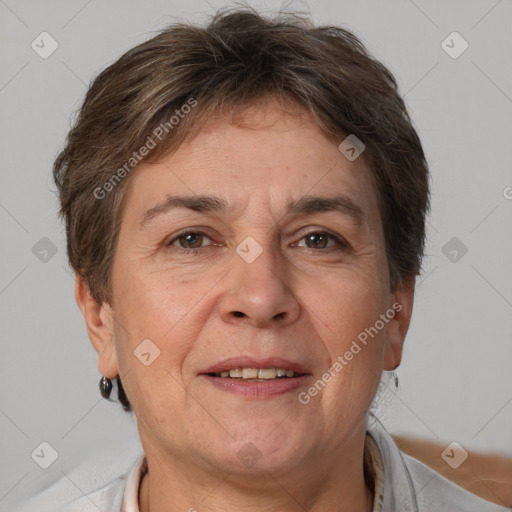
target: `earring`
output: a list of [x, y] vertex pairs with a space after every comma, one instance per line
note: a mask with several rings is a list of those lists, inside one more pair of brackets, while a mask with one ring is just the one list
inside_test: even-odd
[[111, 379], [108, 378], [103, 376], [99, 384], [100, 392], [103, 398], [108, 399], [109, 399], [110, 394], [112, 389], [112, 383]]
[[398, 390], [399, 384], [398, 376], [397, 376], [395, 372], [394, 377], [394, 381], [396, 389]]

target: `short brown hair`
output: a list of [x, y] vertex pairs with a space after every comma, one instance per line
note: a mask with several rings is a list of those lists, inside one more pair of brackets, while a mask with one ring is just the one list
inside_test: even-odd
[[[100, 73], [91, 84], [65, 146], [54, 162], [53, 174], [60, 194], [60, 216], [65, 218], [69, 261], [74, 270], [83, 277], [97, 303], [113, 304], [110, 283], [111, 270], [122, 217], [128, 171], [139, 162], [138, 150], [148, 145], [162, 131], [158, 143], [141, 161], [155, 161], [171, 152], [188, 136], [201, 129], [201, 120], [226, 110], [239, 110], [269, 96], [293, 101], [311, 113], [325, 134], [339, 143], [348, 135], [354, 135], [365, 144], [364, 157], [376, 185], [383, 226], [392, 289], [399, 289], [402, 279], [419, 274], [425, 241], [425, 218], [429, 208], [428, 168], [419, 138], [412, 124], [392, 73], [369, 54], [359, 39], [348, 30], [333, 26], [313, 26], [311, 22], [296, 15], [280, 13], [269, 19], [248, 8], [219, 11], [204, 28], [183, 23], [172, 24], [149, 40], [131, 49]], [[184, 105], [190, 104], [195, 103], [183, 116]], [[168, 121], [174, 116], [180, 118], [177, 124]]]

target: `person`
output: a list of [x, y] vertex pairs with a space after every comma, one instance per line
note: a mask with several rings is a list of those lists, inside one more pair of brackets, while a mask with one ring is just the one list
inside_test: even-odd
[[61, 509], [134, 512], [215, 511], [448, 511], [475, 512], [507, 510], [471, 494], [402, 452], [371, 409], [382, 378], [398, 367], [413, 308], [415, 280], [421, 269], [429, 201], [429, 174], [425, 155], [391, 72], [371, 55], [352, 32], [336, 26], [319, 26], [291, 13], [265, 17], [246, 7], [217, 12], [205, 27], [177, 22], [124, 54], [95, 78], [53, 169], [60, 200], [60, 214], [65, 221], [69, 261], [76, 274], [76, 299], [98, 358], [101, 394], [109, 399], [115, 384], [122, 407], [135, 415], [143, 451], [128, 473]]

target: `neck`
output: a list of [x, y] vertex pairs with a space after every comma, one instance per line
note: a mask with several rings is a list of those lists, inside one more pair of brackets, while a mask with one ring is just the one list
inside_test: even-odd
[[[331, 467], [324, 464], [319, 472], [309, 467], [304, 475], [295, 475], [291, 478], [277, 480], [273, 477], [245, 482], [229, 474], [202, 475], [198, 478], [197, 474], [189, 474], [189, 469], [180, 467], [180, 472], [176, 473], [176, 468], [164, 474], [157, 472], [162, 466], [157, 463], [153, 469], [150, 465], [148, 473], [144, 476], [140, 487], [139, 504], [139, 512], [174, 512], [181, 511], [198, 512], [214, 512], [220, 510], [253, 512], [264, 510], [271, 512], [296, 512], [297, 508], [309, 512], [371, 512], [373, 508], [374, 492], [374, 484], [371, 467], [367, 465], [368, 457], [365, 449], [364, 466], [362, 457], [358, 458], [359, 464], [353, 464], [344, 459]], [[311, 478], [311, 475], [321, 475], [317, 478]]]

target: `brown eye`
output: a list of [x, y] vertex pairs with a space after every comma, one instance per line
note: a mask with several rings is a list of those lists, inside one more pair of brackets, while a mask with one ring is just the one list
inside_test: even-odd
[[317, 248], [325, 248], [328, 241], [329, 236], [324, 233], [312, 233], [305, 236], [306, 243], [308, 247]]
[[205, 238], [209, 240], [209, 237], [200, 231], [188, 231], [183, 233], [182, 233], [165, 244], [167, 246], [174, 246], [177, 250], [181, 250], [187, 252], [194, 252], [209, 247], [202, 245]]
[[201, 246], [203, 235], [198, 233], [187, 233], [180, 236], [176, 239], [180, 241], [180, 243], [183, 248], [197, 248]]
[[[317, 231], [315, 232], [311, 232], [304, 236], [303, 236], [301, 240], [306, 240], [306, 247], [316, 249], [330, 249], [336, 246], [341, 249], [346, 249], [350, 245], [341, 238], [334, 235], [330, 233], [322, 231]], [[334, 241], [334, 245], [328, 246], [329, 240], [330, 239]]]

